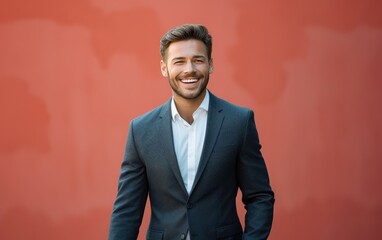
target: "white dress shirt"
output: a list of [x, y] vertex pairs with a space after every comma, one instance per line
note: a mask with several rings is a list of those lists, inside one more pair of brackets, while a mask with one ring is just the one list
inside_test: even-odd
[[183, 180], [185, 186], [189, 194], [190, 194], [193, 184], [200, 160], [205, 138], [209, 101], [209, 94], [207, 90], [205, 97], [201, 104], [193, 114], [194, 121], [191, 125], [180, 116], [175, 105], [174, 99], [172, 99], [171, 103], [172, 123], [174, 146], [179, 167]]

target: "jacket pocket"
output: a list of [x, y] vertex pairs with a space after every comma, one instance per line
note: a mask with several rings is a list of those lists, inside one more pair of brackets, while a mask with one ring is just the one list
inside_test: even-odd
[[149, 240], [162, 240], [163, 238], [163, 236], [164, 232], [159, 230], [151, 229], [149, 229], [147, 233], [147, 235], [146, 239]]
[[216, 229], [216, 235], [217, 239], [241, 239], [242, 233], [243, 232], [240, 224], [238, 223], [234, 223], [236, 224], [227, 225]]

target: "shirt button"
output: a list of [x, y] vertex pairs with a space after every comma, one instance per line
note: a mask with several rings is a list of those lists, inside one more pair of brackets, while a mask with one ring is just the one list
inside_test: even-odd
[[186, 235], [187, 234], [183, 233], [181, 235], [181, 240], [182, 240], [186, 239]]

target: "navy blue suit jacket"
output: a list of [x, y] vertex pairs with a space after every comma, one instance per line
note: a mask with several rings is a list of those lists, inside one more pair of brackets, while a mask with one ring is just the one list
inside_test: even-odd
[[[188, 230], [192, 240], [201, 239], [205, 240], [220, 239], [267, 239], [271, 228], [273, 216], [274, 195], [269, 183], [269, 179], [265, 163], [261, 153], [258, 135], [254, 120], [254, 115], [251, 110], [233, 105], [210, 94], [210, 100], [205, 141], [199, 165], [193, 186], [190, 195], [186, 191], [178, 165], [173, 144], [170, 101], [131, 122], [119, 180], [118, 193], [112, 214], [109, 235], [109, 240], [132, 240], [137, 238], [142, 219], [147, 198], [149, 195], [151, 207], [151, 217], [149, 227], [147, 231], [147, 239], [184, 239]], [[246, 209], [245, 224], [244, 231], [238, 217], [235, 198], [239, 187], [242, 192], [242, 200]]]

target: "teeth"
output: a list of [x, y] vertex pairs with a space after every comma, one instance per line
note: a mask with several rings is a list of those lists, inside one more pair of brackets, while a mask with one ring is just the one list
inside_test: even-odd
[[197, 82], [197, 79], [183, 79], [182, 82], [186, 83], [190, 83]]

